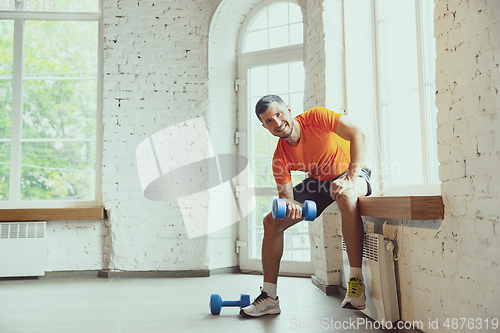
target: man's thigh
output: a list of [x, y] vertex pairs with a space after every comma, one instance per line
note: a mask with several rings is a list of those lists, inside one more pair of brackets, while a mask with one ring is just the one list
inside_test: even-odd
[[[345, 178], [346, 174], [345, 172], [336, 178], [336, 179], [328, 181], [322, 181], [312, 178], [307, 178], [302, 182], [293, 187], [294, 199], [302, 204], [306, 200], [311, 200], [317, 203], [317, 217], [334, 201], [331, 197], [330, 188], [332, 182], [337, 179]], [[371, 195], [372, 191], [370, 183], [371, 177], [371, 171], [368, 167], [363, 167], [360, 172], [359, 176], [355, 181], [355, 186], [351, 193], [348, 193], [349, 196], [358, 197]]]

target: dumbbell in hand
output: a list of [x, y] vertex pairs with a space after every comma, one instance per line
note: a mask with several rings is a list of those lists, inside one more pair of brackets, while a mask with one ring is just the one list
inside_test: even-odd
[[217, 315], [215, 314], [220, 314], [222, 307], [238, 307], [243, 308], [249, 305], [250, 305], [250, 295], [246, 294], [241, 294], [240, 299], [241, 300], [235, 301], [223, 301], [220, 295], [216, 294], [212, 294], [210, 299], [209, 306], [212, 314]]
[[[272, 209], [272, 215], [274, 219], [284, 219], [286, 215], [287, 211], [287, 205], [285, 199], [274, 199]], [[302, 216], [304, 220], [309, 221], [313, 221], [316, 217], [317, 211], [317, 207], [315, 201], [305, 200], [302, 209]]]

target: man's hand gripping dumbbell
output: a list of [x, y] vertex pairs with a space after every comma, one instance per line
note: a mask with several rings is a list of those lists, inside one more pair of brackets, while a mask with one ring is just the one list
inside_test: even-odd
[[293, 219], [302, 217], [305, 221], [313, 221], [316, 217], [317, 209], [315, 201], [305, 200], [302, 207], [298, 205], [291, 203], [287, 203], [285, 199], [274, 199], [273, 204], [272, 210], [272, 214], [273, 218], [278, 219], [283, 219], [287, 216]]

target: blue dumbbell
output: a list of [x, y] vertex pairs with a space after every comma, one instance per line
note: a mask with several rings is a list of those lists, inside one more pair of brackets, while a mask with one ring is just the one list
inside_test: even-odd
[[[273, 218], [278, 219], [284, 219], [286, 215], [287, 211], [287, 207], [285, 199], [274, 199], [273, 204], [272, 210], [272, 214]], [[313, 221], [316, 217], [317, 211], [317, 207], [315, 201], [305, 200], [302, 209], [302, 217], [307, 221]]]
[[220, 314], [222, 307], [238, 307], [243, 308], [249, 305], [250, 305], [250, 295], [246, 294], [241, 294], [240, 299], [239, 301], [223, 301], [220, 295], [216, 294], [212, 294], [210, 299], [209, 306], [212, 314], [217, 315], [215, 314]]

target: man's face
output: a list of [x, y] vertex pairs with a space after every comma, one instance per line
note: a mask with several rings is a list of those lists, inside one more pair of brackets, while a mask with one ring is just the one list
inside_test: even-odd
[[291, 110], [290, 106], [287, 106], [273, 102], [268, 109], [264, 113], [259, 116], [262, 122], [262, 126], [268, 130], [271, 134], [275, 136], [284, 138], [288, 137], [291, 133], [293, 124], [293, 119], [291, 115]]

